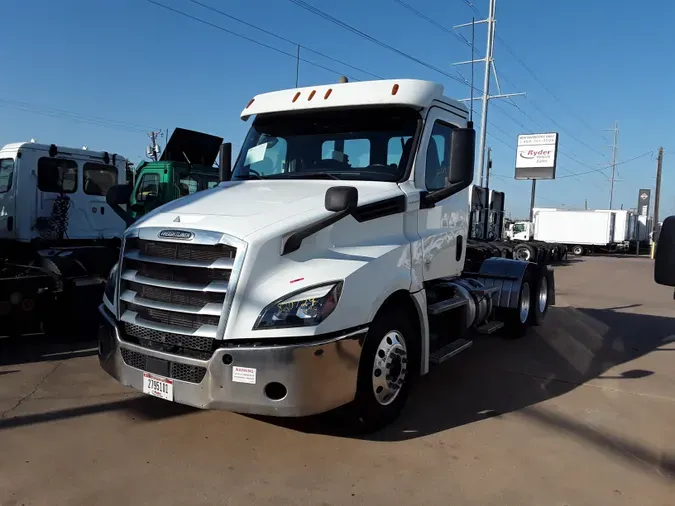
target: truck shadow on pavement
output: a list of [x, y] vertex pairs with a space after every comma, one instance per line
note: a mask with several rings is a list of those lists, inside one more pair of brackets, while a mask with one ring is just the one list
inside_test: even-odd
[[0, 366], [24, 364], [28, 363], [59, 360], [96, 355], [97, 351], [97, 341], [91, 339], [54, 337], [45, 334], [24, 336], [0, 338]]
[[[342, 431], [338, 423], [330, 423], [325, 417], [340, 419], [335, 413], [304, 419], [263, 419], [269, 422], [303, 432], [321, 433], [339, 437], [353, 437], [374, 441], [397, 442], [426, 436], [483, 420], [515, 412], [532, 422], [569, 435], [603, 450], [658, 469], [675, 477], [675, 455], [658, 455], [632, 441], [624, 441], [595, 429], [581, 420], [558, 413], [537, 404], [564, 394], [592, 380], [612, 380], [637, 382], [654, 375], [653, 371], [632, 368], [626, 363], [675, 341], [675, 319], [619, 311], [626, 309], [634, 310], [635, 304], [624, 308], [592, 309], [566, 307], [552, 308], [544, 325], [531, 330], [527, 336], [515, 341], [497, 337], [477, 341], [471, 349], [438, 367], [420, 379], [414, 387], [402, 416], [392, 425], [375, 434], [358, 436]], [[625, 363], [626, 371], [604, 374], [610, 369]]]

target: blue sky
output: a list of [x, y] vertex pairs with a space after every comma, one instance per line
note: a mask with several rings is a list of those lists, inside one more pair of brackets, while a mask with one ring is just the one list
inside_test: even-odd
[[[5, 0], [3, 7], [3, 35], [0, 50], [3, 72], [0, 82], [0, 144], [34, 138], [38, 141], [118, 152], [136, 162], [143, 158], [149, 128], [171, 130], [178, 125], [220, 135], [239, 146], [248, 127], [239, 118], [240, 111], [255, 93], [295, 86], [295, 59], [141, 0], [94, 2], [83, 0]], [[665, 147], [661, 215], [675, 214], [675, 179], [670, 168], [675, 164], [675, 130], [673, 126], [675, 67], [671, 64], [675, 41], [675, 4], [667, 0], [653, 0], [644, 5], [609, 0], [517, 1], [498, 0], [495, 55], [503, 92], [526, 91], [528, 97], [491, 102], [488, 144], [493, 150], [494, 187], [507, 192], [506, 206], [514, 217], [527, 215], [531, 183], [513, 180], [515, 137], [522, 132], [559, 131], [561, 147], [557, 180], [538, 183], [537, 206], [582, 208], [586, 198], [590, 208], [607, 208], [609, 197], [608, 170], [580, 176], [569, 176], [605, 167], [611, 157], [610, 132], [603, 132], [619, 120], [618, 162], [655, 152], [619, 166], [614, 204], [635, 207], [639, 188], [654, 188], [657, 147]], [[442, 82], [449, 97], [468, 97], [469, 87], [391, 52], [310, 13], [288, 0], [199, 0], [208, 5], [349, 64], [387, 78], [414, 77]], [[470, 51], [462, 42], [405, 9], [394, 0], [306, 0], [310, 4], [359, 29], [438, 68], [455, 73], [452, 62], [470, 59]], [[296, 47], [208, 10], [188, 0], [156, 1], [295, 55]], [[406, 0], [410, 5], [447, 28], [471, 20], [473, 13], [464, 0]], [[367, 75], [303, 50], [302, 57], [335, 70], [337, 74], [305, 63], [300, 65], [300, 86], [336, 81], [340, 73], [367, 80]], [[484, 53], [485, 28], [476, 29], [476, 52]], [[481, 14], [487, 14], [488, 0], [472, 1]], [[482, 67], [476, 66], [476, 86], [482, 87]], [[535, 78], [517, 61], [521, 59], [534, 74]], [[470, 28], [460, 32], [470, 38]]]

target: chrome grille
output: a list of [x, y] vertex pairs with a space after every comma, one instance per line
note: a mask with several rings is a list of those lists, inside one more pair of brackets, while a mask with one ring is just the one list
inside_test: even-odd
[[194, 231], [195, 242], [152, 240], [162, 229], [147, 228], [140, 231], [141, 237], [126, 238], [120, 271], [120, 283], [118, 292], [119, 316], [125, 326], [126, 339], [145, 348], [202, 359], [209, 359], [214, 349], [214, 342], [224, 310], [231, 303], [230, 282], [234, 267], [243, 261], [243, 252], [237, 264], [238, 247], [245, 251], [246, 244], [232, 237], [220, 243], [224, 236], [215, 232]]
[[137, 293], [140, 297], [150, 300], [195, 307], [196, 309], [200, 309], [210, 303], [222, 303], [224, 298], [222, 293], [210, 292], [196, 292], [151, 286], [135, 282], [129, 282], [127, 285], [128, 289], [132, 290]]
[[[193, 383], [200, 383], [203, 379], [206, 373], [207, 369], [203, 367], [169, 361], [169, 366], [170, 378], [178, 380]], [[123, 359], [126, 364], [137, 369], [146, 371], [146, 361], [148, 356], [144, 354], [123, 348], [122, 347], [121, 354]]]
[[124, 326], [125, 335], [136, 338], [143, 341], [150, 341], [163, 344], [208, 352], [212, 352], [214, 345], [214, 339], [210, 338], [191, 335], [169, 333], [155, 330], [133, 324], [125, 323]]

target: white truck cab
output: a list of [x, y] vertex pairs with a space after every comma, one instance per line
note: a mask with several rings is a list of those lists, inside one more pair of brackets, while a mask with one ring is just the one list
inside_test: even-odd
[[519, 221], [510, 224], [507, 230], [507, 236], [510, 240], [521, 241], [529, 241], [533, 239], [533, 223], [529, 221]]
[[100, 152], [27, 142], [4, 145], [0, 150], [0, 240], [27, 242], [38, 240], [51, 241], [61, 239], [81, 240], [86, 239], [108, 239], [121, 236], [126, 225], [109, 207], [105, 200], [107, 188], [126, 182], [125, 159], [118, 155]]
[[[472, 345], [473, 334], [490, 333], [504, 326], [514, 336], [542, 320], [554, 295], [552, 270], [530, 263], [491, 257], [475, 272], [465, 272], [475, 134], [464, 105], [444, 96], [441, 84], [405, 79], [323, 85], [255, 95], [242, 112], [242, 119], [255, 118], [232, 169], [221, 159], [224, 181], [218, 187], [163, 205], [127, 228], [118, 265], [111, 271], [101, 311], [106, 323], [99, 336], [99, 358], [103, 368], [122, 383], [163, 399], [200, 407], [279, 416], [301, 416], [322, 412], [348, 404], [364, 429], [373, 430], [393, 420], [403, 407], [412, 378]], [[123, 205], [129, 197], [122, 192], [111, 200]]]

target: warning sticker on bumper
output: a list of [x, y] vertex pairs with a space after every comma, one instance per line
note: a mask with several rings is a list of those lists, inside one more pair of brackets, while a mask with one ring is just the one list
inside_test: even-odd
[[256, 369], [244, 367], [234, 366], [232, 370], [232, 381], [235, 382], [251, 384], [256, 384]]

